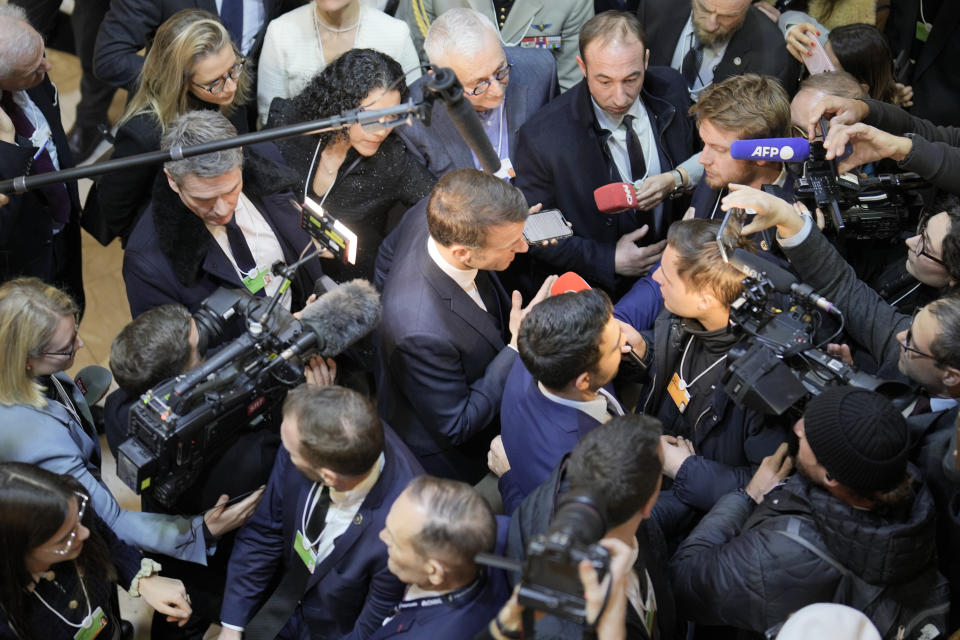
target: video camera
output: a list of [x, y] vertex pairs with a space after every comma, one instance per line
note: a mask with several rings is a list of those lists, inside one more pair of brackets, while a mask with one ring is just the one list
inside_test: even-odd
[[[816, 294], [809, 285], [798, 283], [791, 274], [763, 258], [730, 245], [726, 228], [732, 217], [744, 218], [744, 210], [730, 209], [725, 216], [717, 236], [723, 259], [746, 273], [741, 296], [731, 304], [730, 319], [750, 337], [729, 351], [722, 381], [727, 392], [737, 403], [768, 415], [781, 415], [791, 409], [800, 412], [807, 399], [822, 392], [831, 386], [849, 385], [877, 392], [895, 401], [909, 396], [909, 387], [903, 383], [883, 380], [860, 371], [831, 356], [819, 348], [830, 339], [814, 343], [821, 312], [832, 314], [840, 320], [840, 328], [833, 335], [839, 334], [843, 326], [843, 313], [832, 303]], [[789, 296], [789, 304], [784, 306], [782, 293]]]
[[578, 565], [583, 560], [589, 561], [596, 570], [601, 581], [609, 569], [609, 552], [597, 543], [607, 531], [605, 499], [593, 492], [584, 490], [571, 490], [559, 498], [557, 510], [546, 532], [538, 534], [528, 543], [523, 563], [492, 554], [483, 553], [474, 558], [478, 563], [522, 573], [518, 599], [519, 604], [586, 625], [586, 603], [583, 597], [583, 586], [579, 578]]
[[130, 437], [118, 447], [116, 472], [122, 481], [137, 493], [149, 492], [159, 502], [169, 508], [196, 481], [205, 467], [244, 433], [269, 425], [288, 389], [303, 381], [302, 362], [319, 353], [326, 357], [336, 356], [371, 331], [379, 318], [379, 296], [369, 282], [355, 279], [334, 289], [303, 309], [299, 320], [276, 303], [285, 286], [271, 299], [255, 297], [244, 291], [219, 289], [205, 301], [194, 317], [203, 346], [222, 335], [237, 322], [245, 328], [241, 336], [229, 342], [201, 366], [146, 391], [130, 411]]

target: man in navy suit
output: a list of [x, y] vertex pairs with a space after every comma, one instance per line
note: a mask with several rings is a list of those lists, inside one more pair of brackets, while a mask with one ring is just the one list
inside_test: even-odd
[[[538, 110], [559, 93], [555, 60], [547, 49], [503, 47], [496, 27], [480, 12], [465, 7], [446, 10], [431, 25], [423, 46], [433, 66], [451, 68], [464, 88], [464, 96], [473, 106], [494, 149], [501, 159], [502, 167], [510, 166], [520, 127]], [[475, 156], [455, 127], [441, 99], [432, 105], [429, 127], [417, 120], [412, 126], [399, 128], [398, 132], [416, 156], [437, 178], [457, 168], [480, 168]], [[411, 98], [418, 102], [422, 97], [424, 77], [411, 85]]]
[[[276, 261], [292, 264], [310, 243], [310, 237], [299, 227], [299, 214], [289, 202], [292, 183], [287, 181], [279, 151], [271, 144], [261, 144], [242, 151], [236, 148], [166, 163], [154, 186], [153, 198], [131, 234], [124, 255], [123, 274], [132, 316], [166, 303], [180, 303], [194, 313], [203, 301], [219, 287], [245, 288], [255, 295], [273, 295], [282, 281], [270, 271]], [[188, 146], [236, 136], [236, 130], [226, 118], [215, 111], [191, 111], [177, 118], [163, 137], [163, 147]], [[291, 293], [284, 294], [283, 303], [288, 308], [299, 309], [313, 290], [315, 280], [323, 274], [318, 260], [310, 260], [299, 269]]]
[[[521, 128], [516, 151], [516, 183], [531, 204], [542, 203], [545, 208], [559, 208], [573, 226], [574, 234], [555, 245], [531, 248], [532, 281], [537, 281], [543, 272], [572, 270], [613, 297], [619, 297], [660, 258], [667, 226], [685, 210], [667, 196], [680, 194], [692, 184], [690, 171], [695, 170], [693, 127], [687, 114], [689, 99], [681, 74], [667, 67], [649, 67], [645, 32], [635, 16], [624, 12], [606, 12], [589, 19], [581, 31], [579, 64], [585, 79], [545, 107]], [[600, 213], [594, 199], [594, 190], [606, 184], [628, 182], [638, 185], [637, 209], [615, 214]]]
[[[516, 357], [515, 338], [523, 314], [521, 296], [515, 291], [511, 302], [494, 272], [505, 270], [517, 254], [528, 250], [522, 233], [528, 212], [522, 193], [504, 181], [474, 169], [460, 169], [444, 175], [433, 189], [426, 207], [427, 224], [405, 224], [392, 246], [395, 254], [383, 287], [383, 309], [379, 337], [380, 380], [378, 398], [379, 414], [396, 429], [430, 474], [476, 483], [486, 472], [485, 457], [490, 442], [499, 430], [497, 417], [506, 377]], [[549, 280], [533, 302], [545, 296]]]
[[585, 290], [552, 296], [534, 307], [521, 323], [518, 344], [521, 362], [516, 362], [508, 378], [501, 405], [501, 441], [492, 442], [489, 460], [491, 470], [500, 477], [499, 485], [506, 513], [510, 513], [522, 499], [548, 478], [553, 469], [584, 435], [616, 415], [623, 415], [623, 410], [616, 398], [604, 388], [616, 376], [625, 344], [620, 325], [613, 315], [609, 298], [601, 290]]
[[479, 552], [494, 552], [497, 536], [497, 525], [491, 509], [480, 494], [464, 483], [430, 476], [420, 476], [413, 479], [391, 508], [380, 536], [388, 551], [390, 571], [407, 585], [405, 595], [395, 611], [373, 635], [371, 640], [402, 637], [423, 638], [471, 638], [496, 616], [510, 594], [505, 575], [500, 570], [478, 567], [474, 559]]
[[346, 388], [303, 385], [287, 394], [281, 431], [283, 444], [257, 512], [238, 533], [230, 563], [221, 614], [222, 638], [240, 638], [243, 631], [251, 638], [284, 638], [345, 639], [368, 638], [402, 599], [405, 586], [387, 568], [387, 549], [377, 540], [391, 506], [412, 478], [422, 473], [419, 464], [391, 430], [382, 426], [371, 404], [359, 394]]
[[[0, 180], [70, 168], [73, 160], [61, 122], [57, 91], [46, 74], [52, 66], [46, 57], [43, 39], [26, 21], [26, 14], [19, 6], [0, 6], [0, 103]], [[10, 196], [10, 202], [0, 210], [0, 282], [19, 276], [33, 276], [65, 289], [83, 309], [84, 297], [81, 266], [80, 207], [76, 182], [70, 181], [35, 189], [22, 194]]]

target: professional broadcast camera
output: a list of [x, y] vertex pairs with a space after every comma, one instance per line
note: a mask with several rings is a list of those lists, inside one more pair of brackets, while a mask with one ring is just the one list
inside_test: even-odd
[[[873, 240], [900, 239], [902, 232], [915, 230], [923, 203], [920, 190], [928, 185], [916, 173], [882, 174], [875, 177], [860, 177], [852, 173], [838, 174], [835, 160], [826, 160], [823, 141], [815, 141], [809, 144], [809, 157], [803, 161], [802, 172], [797, 178], [794, 193], [812, 212], [816, 207], [821, 209], [831, 230], [847, 240]], [[828, 130], [826, 119], [821, 119], [821, 127], [825, 137]]]
[[[843, 313], [829, 301], [816, 294], [809, 285], [798, 283], [791, 274], [763, 258], [744, 250], [731, 248], [724, 237], [724, 229], [731, 215], [742, 215], [742, 211], [732, 210], [725, 217], [717, 238], [723, 258], [746, 274], [741, 295], [731, 306], [729, 319], [751, 337], [729, 350], [726, 368], [722, 380], [728, 394], [739, 404], [768, 415], [781, 415], [791, 409], [801, 411], [806, 400], [832, 386], [849, 385], [877, 392], [893, 400], [909, 395], [908, 385], [893, 381], [885, 381], [857, 370], [821, 350], [814, 340], [821, 312], [832, 314], [843, 323]], [[777, 293], [790, 296], [789, 306], [783, 305]]]
[[120, 445], [117, 456], [117, 474], [123, 482], [137, 493], [149, 492], [158, 502], [170, 508], [181, 494], [195, 482], [205, 467], [246, 431], [265, 427], [285, 396], [288, 389], [303, 381], [302, 363], [317, 353], [327, 357], [336, 356], [372, 330], [379, 318], [379, 296], [369, 282], [355, 279], [334, 289], [303, 309], [299, 320], [277, 304], [283, 286], [272, 299], [257, 298], [244, 291], [217, 290], [194, 317], [203, 343], [221, 335], [230, 323], [241, 322], [245, 333], [228, 343], [201, 366], [148, 390], [130, 410], [130, 438]]
[[475, 558], [478, 563], [523, 573], [517, 599], [519, 604], [582, 624], [586, 623], [586, 603], [583, 597], [583, 586], [579, 578], [578, 565], [583, 560], [588, 560], [596, 570], [601, 581], [609, 569], [609, 552], [597, 543], [606, 533], [605, 501], [601, 496], [587, 490], [571, 490], [559, 499], [557, 510], [547, 532], [536, 535], [528, 544], [523, 563], [492, 554], [482, 553]]

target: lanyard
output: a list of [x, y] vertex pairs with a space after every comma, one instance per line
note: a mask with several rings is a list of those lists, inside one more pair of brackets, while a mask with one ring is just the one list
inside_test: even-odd
[[60, 399], [59, 402], [76, 421], [83, 428], [83, 423], [72, 401], [60, 382], [53, 374], [50, 377], [51, 382], [55, 388]]
[[409, 601], [403, 601], [398, 604], [396, 608], [397, 611], [419, 608], [427, 608], [444, 604], [454, 606], [458, 606], [457, 601], [469, 597], [483, 585], [484, 581], [481, 575], [471, 583], [454, 591], [437, 596], [432, 596]]
[[679, 380], [680, 378], [681, 389], [685, 389], [689, 388], [694, 384], [708, 372], [727, 358], [727, 354], [725, 354], [715, 361], [688, 383], [685, 380], [683, 376], [683, 370], [686, 356], [690, 346], [695, 336], [691, 336], [684, 350], [679, 368]]
[[80, 623], [73, 623], [68, 620], [55, 609], [48, 604], [37, 591], [35, 587], [32, 592], [46, 608], [56, 615], [59, 619], [69, 626], [80, 629], [89, 628], [92, 624], [92, 612], [89, 598], [83, 578], [77, 569], [77, 574], [86, 604], [87, 614]]
[[322, 536], [323, 530], [318, 535], [316, 540], [311, 541], [307, 536], [307, 526], [313, 515], [321, 496], [323, 485], [315, 482], [307, 496], [304, 509], [301, 516], [301, 530], [305, 547], [311, 549], [318, 545]]

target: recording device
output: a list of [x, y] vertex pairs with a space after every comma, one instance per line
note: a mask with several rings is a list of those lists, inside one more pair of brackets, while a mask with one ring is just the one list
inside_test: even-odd
[[501, 168], [501, 161], [486, 134], [472, 104], [464, 97], [463, 88], [450, 68], [434, 68], [433, 72], [424, 76], [424, 97], [428, 102], [438, 98], [442, 99], [453, 124], [470, 149], [476, 156], [483, 170], [491, 174], [497, 174]]
[[357, 250], [357, 235], [340, 221], [334, 218], [317, 202], [307, 195], [302, 206], [293, 200], [289, 201], [300, 211], [300, 227], [304, 230], [324, 248], [328, 249], [337, 259], [345, 263], [356, 264]]
[[[791, 138], [751, 139], [734, 141], [730, 147], [731, 158], [745, 160], [795, 163], [801, 167], [795, 179], [794, 190], [795, 196], [812, 210], [819, 207], [826, 217], [828, 225], [827, 231], [848, 240], [899, 240], [903, 232], [914, 230], [923, 204], [919, 190], [927, 186], [916, 173], [882, 174], [875, 177], [861, 177], [853, 173], [838, 174], [836, 160], [846, 158], [853, 150], [850, 144], [842, 157], [828, 161], [822, 141], [810, 141], [797, 137]], [[826, 119], [821, 117], [820, 125], [825, 137], [829, 127]]]
[[[303, 381], [302, 363], [317, 354], [333, 358], [370, 332], [380, 318], [379, 296], [371, 284], [362, 279], [345, 283], [304, 308], [299, 320], [276, 303], [279, 293], [272, 299], [257, 298], [242, 290], [219, 290], [206, 300], [194, 317], [203, 346], [208, 344], [237, 322], [243, 325], [244, 333], [221, 349], [199, 367], [146, 391], [130, 412], [130, 437], [118, 448], [117, 473], [121, 480], [137, 493], [149, 492], [158, 502], [169, 507], [195, 482], [204, 468], [244, 433], [270, 425], [288, 389]], [[275, 270], [289, 277], [289, 270], [275, 266]]]
[[528, 216], [524, 226], [523, 235], [528, 244], [542, 244], [554, 240], [558, 240], [573, 235], [572, 225], [567, 221], [559, 209], [547, 209]]
[[583, 597], [583, 586], [579, 578], [578, 565], [583, 560], [589, 561], [597, 572], [601, 581], [609, 569], [609, 552], [597, 542], [606, 534], [606, 503], [601, 495], [587, 490], [572, 490], [559, 498], [557, 510], [546, 532], [537, 535], [528, 543], [523, 563], [492, 554], [478, 554], [475, 559], [478, 563], [514, 571], [523, 571], [517, 600], [519, 604], [586, 625], [586, 603]]
[[[910, 392], [906, 384], [883, 380], [859, 371], [826, 353], [814, 341], [819, 322], [818, 309], [833, 314], [843, 320], [843, 314], [833, 303], [816, 294], [809, 285], [797, 282], [794, 276], [764, 258], [732, 246], [729, 241], [730, 236], [718, 234], [717, 239], [723, 250], [724, 259], [747, 275], [743, 282], [743, 293], [731, 305], [730, 320], [750, 337], [728, 351], [727, 368], [721, 379], [728, 394], [739, 404], [768, 415], [781, 415], [790, 410], [800, 412], [807, 399], [833, 386], [849, 385], [877, 392], [901, 405]], [[789, 296], [790, 304], [785, 306], [774, 294]], [[730, 210], [725, 217], [743, 214]]]
[[826, 52], [824, 47], [818, 38], [813, 37], [813, 45], [808, 56], [803, 56], [803, 62], [811, 76], [828, 71], [835, 71], [836, 69]]

